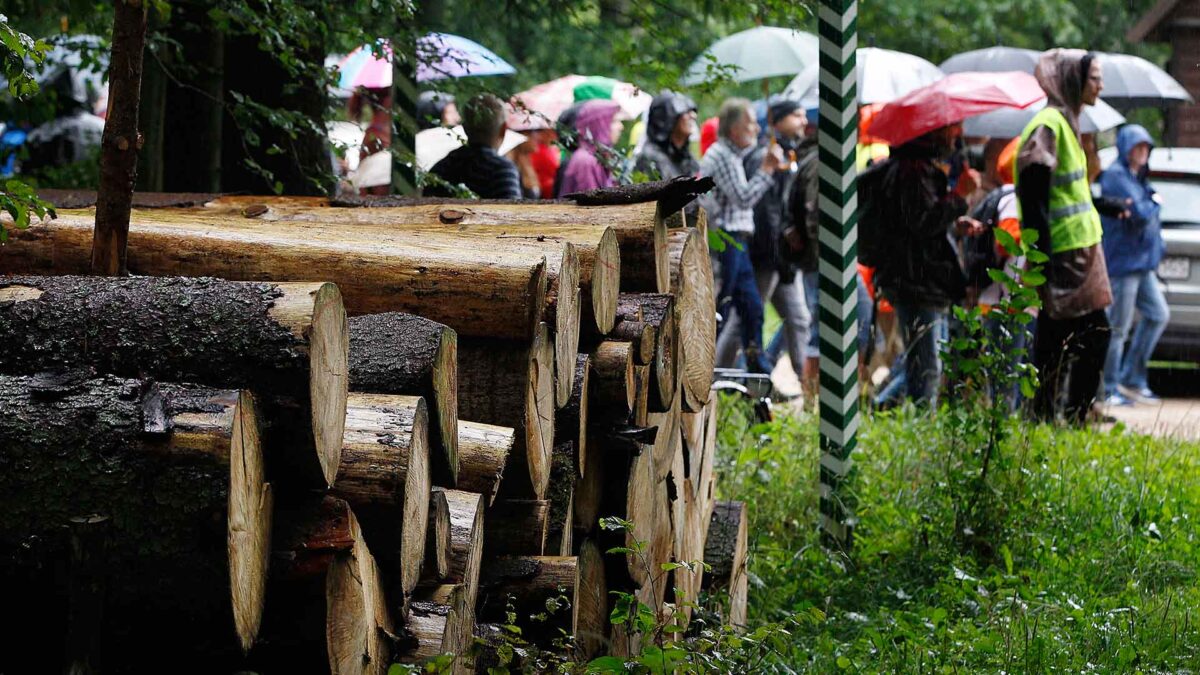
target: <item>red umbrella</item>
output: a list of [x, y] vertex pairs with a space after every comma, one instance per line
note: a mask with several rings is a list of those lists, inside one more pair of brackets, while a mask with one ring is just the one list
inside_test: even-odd
[[952, 74], [928, 86], [915, 90], [901, 98], [887, 104], [876, 113], [869, 127], [870, 134], [896, 146], [939, 128], [962, 121], [969, 117], [1004, 107], [1022, 109], [1046, 97], [1033, 75], [1016, 71], [980, 73], [966, 72]]

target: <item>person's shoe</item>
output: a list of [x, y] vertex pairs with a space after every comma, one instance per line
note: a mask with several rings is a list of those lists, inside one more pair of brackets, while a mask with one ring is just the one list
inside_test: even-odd
[[1156, 405], [1161, 404], [1162, 399], [1147, 387], [1136, 388], [1123, 386], [1118, 387], [1119, 392], [1128, 398], [1137, 402]]
[[1118, 391], [1111, 394], [1104, 400], [1104, 406], [1110, 406], [1129, 407], [1134, 405], [1135, 401]]
[[774, 368], [769, 364], [762, 351], [757, 344], [752, 343], [743, 349], [743, 353], [745, 357], [746, 368], [747, 372], [770, 375]]

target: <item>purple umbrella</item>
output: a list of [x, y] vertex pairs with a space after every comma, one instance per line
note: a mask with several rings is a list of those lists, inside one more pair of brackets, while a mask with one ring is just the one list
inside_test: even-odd
[[[506, 75], [514, 73], [515, 69], [488, 49], [468, 39], [455, 35], [440, 33], [429, 33], [418, 39], [416, 53], [418, 62], [417, 81], [422, 82], [451, 78], [471, 76]], [[392, 83], [391, 47], [386, 40], [380, 40], [382, 57], [377, 57], [369, 44], [358, 47], [339, 63], [339, 88], [350, 91], [360, 86], [370, 88], [388, 88]]]

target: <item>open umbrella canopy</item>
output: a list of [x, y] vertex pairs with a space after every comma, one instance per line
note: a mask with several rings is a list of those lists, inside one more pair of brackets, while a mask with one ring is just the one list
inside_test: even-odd
[[513, 96], [513, 109], [508, 118], [509, 128], [527, 130], [551, 127], [560, 114], [575, 102], [592, 98], [611, 99], [619, 105], [623, 114], [631, 119], [639, 116], [649, 108], [652, 96], [632, 84], [605, 77], [571, 74], [541, 84]]
[[[457, 77], [503, 75], [516, 73], [513, 67], [488, 49], [469, 39], [445, 33], [428, 33], [417, 40], [416, 54], [418, 62], [417, 81], [424, 82]], [[372, 45], [363, 45], [353, 50], [338, 64], [339, 72], [338, 89], [352, 90], [358, 87], [373, 88], [386, 88], [392, 85], [392, 50], [387, 40], [380, 39], [380, 49], [373, 49]]]
[[[890, 102], [916, 89], [941, 79], [945, 75], [938, 67], [923, 58], [910, 54], [884, 49], [868, 47], [856, 50], [856, 65], [858, 88], [858, 100], [861, 105]], [[803, 103], [816, 102], [818, 97], [819, 77], [818, 65], [814, 63], [794, 78], [784, 91], [784, 95]]]
[[880, 138], [895, 146], [916, 138], [928, 132], [998, 108], [1026, 108], [1046, 96], [1031, 74], [1019, 72], [1002, 73], [955, 73], [885, 105], [875, 116], [868, 130], [873, 136]]
[[732, 80], [739, 82], [746, 82], [770, 77], [793, 76], [803, 72], [808, 65], [817, 63], [819, 53], [818, 38], [812, 34], [787, 28], [760, 26], [731, 35], [716, 42], [694, 61], [682, 79], [684, 85], [696, 85], [708, 79], [711, 69], [731, 68]]
[[1040, 57], [1040, 52], [1030, 49], [1001, 46], [995, 46], [971, 51], [950, 57], [939, 66], [944, 73], [973, 72], [1003, 72], [1018, 71], [1032, 74]]
[[[1045, 107], [1047, 101], [1042, 100], [1024, 109], [1002, 108], [964, 120], [964, 135], [978, 137], [1003, 138], [1012, 138], [1021, 134], [1025, 127], [1038, 111]], [[1079, 122], [1081, 133], [1096, 133], [1114, 128], [1126, 122], [1124, 116], [1102, 100], [1098, 100], [1095, 106], [1084, 106]]]

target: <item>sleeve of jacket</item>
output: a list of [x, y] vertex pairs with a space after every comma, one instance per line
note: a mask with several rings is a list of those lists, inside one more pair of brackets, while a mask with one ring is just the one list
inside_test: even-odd
[[1153, 218], [1157, 217], [1160, 208], [1159, 204], [1152, 199], [1153, 191], [1145, 187], [1133, 176], [1126, 170], [1108, 170], [1103, 173], [1100, 180], [1102, 196], [1108, 198], [1114, 198], [1123, 203], [1126, 199], [1133, 200], [1125, 207], [1132, 213], [1127, 223], [1140, 228], [1146, 226]]
[[726, 200], [736, 208], [745, 209], [751, 208], [774, 184], [772, 176], [762, 172], [756, 174], [748, 180], [746, 176], [740, 160], [735, 156], [730, 155], [727, 160], [716, 163], [714, 170], [713, 177], [718, 189], [722, 192]]
[[1022, 145], [1016, 161], [1016, 168], [1018, 176], [1017, 196], [1019, 201], [1023, 228], [1038, 231], [1037, 247], [1045, 253], [1050, 251], [1049, 222], [1049, 196], [1052, 174], [1058, 163], [1055, 134], [1046, 126], [1038, 126]]
[[501, 199], [522, 199], [522, 192], [519, 174], [515, 164], [510, 161], [505, 160], [495, 178], [494, 186], [495, 196], [491, 198]]

